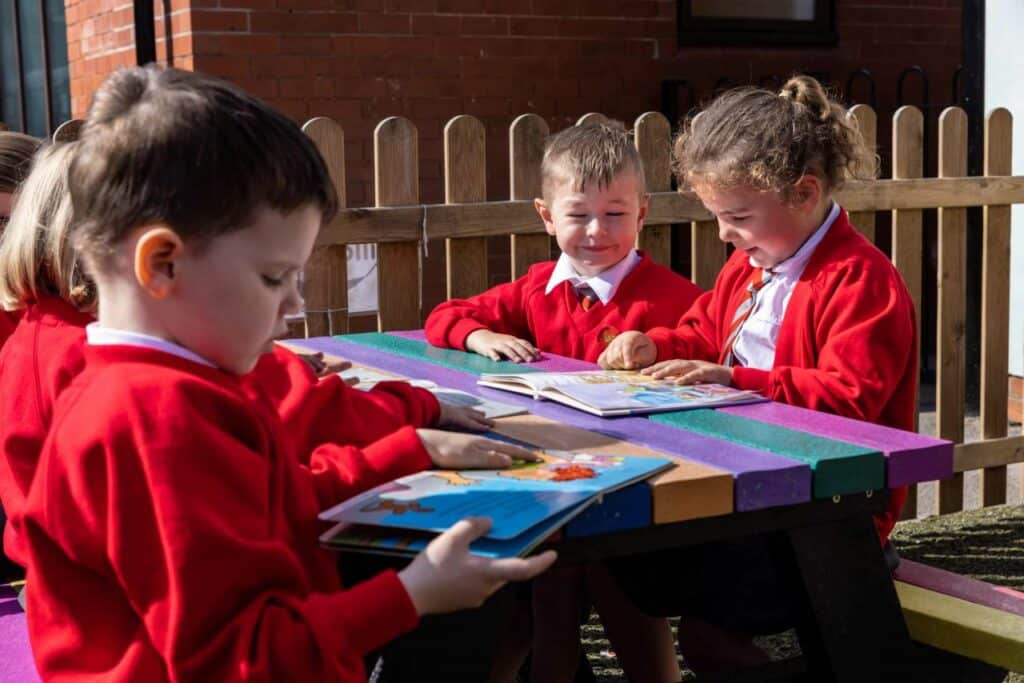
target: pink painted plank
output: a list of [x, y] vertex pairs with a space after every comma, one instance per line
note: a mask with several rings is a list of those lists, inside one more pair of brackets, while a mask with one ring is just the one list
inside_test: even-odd
[[28, 638], [26, 616], [17, 601], [15, 592], [6, 584], [0, 587], [0, 663], [1, 680], [15, 682], [35, 683], [40, 681], [34, 662]]
[[[566, 372], [598, 369], [597, 364], [555, 354], [544, 352], [540, 361], [531, 363], [524, 363], [524, 365], [546, 372]], [[388, 334], [416, 341], [427, 342], [423, 330], [407, 330], [403, 331], [393, 331]]]
[[975, 579], [908, 560], [902, 558], [893, 576], [896, 580], [967, 601], [971, 603], [996, 609], [1008, 613], [1024, 617], [1024, 594], [1008, 587], [997, 586]]
[[718, 410], [734, 415], [878, 450], [887, 458], [887, 486], [893, 487], [948, 478], [953, 474], [953, 443], [928, 436], [775, 402], [722, 408]]

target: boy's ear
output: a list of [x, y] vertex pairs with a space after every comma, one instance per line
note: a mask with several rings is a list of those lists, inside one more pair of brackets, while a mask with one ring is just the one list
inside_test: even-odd
[[645, 194], [640, 197], [638, 216], [638, 226], [637, 233], [641, 232], [644, 226], [644, 221], [648, 213], [650, 194]]
[[555, 227], [553, 221], [551, 212], [549, 208], [546, 204], [543, 198], [535, 198], [534, 202], [535, 208], [544, 224], [547, 233], [552, 236], [556, 235]]
[[180, 236], [173, 230], [165, 226], [157, 226], [144, 230], [136, 243], [134, 261], [135, 276], [142, 288], [158, 299], [165, 298], [175, 287], [176, 264], [184, 249], [184, 244]]

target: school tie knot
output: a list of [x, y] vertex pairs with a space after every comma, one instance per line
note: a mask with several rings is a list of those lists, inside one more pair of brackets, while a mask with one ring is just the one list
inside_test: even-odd
[[583, 310], [587, 311], [600, 300], [596, 293], [586, 282], [576, 285], [574, 289], [577, 297]]

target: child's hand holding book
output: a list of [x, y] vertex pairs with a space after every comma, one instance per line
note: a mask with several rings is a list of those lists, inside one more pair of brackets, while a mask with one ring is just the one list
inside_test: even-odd
[[469, 545], [489, 530], [491, 523], [488, 518], [465, 518], [430, 543], [399, 576], [420, 616], [477, 607], [507, 582], [528, 580], [547, 570], [556, 559], [556, 553], [552, 550], [527, 558], [490, 559], [469, 553]]
[[516, 461], [534, 462], [542, 460], [535, 452], [509, 443], [480, 436], [420, 428], [416, 430], [421, 441], [436, 466], [442, 469], [501, 469], [509, 467]]
[[439, 400], [440, 406], [440, 415], [436, 423], [438, 427], [456, 430], [483, 431], [490, 430], [494, 425], [494, 421], [486, 417], [482, 412], [468, 407], [451, 405]]

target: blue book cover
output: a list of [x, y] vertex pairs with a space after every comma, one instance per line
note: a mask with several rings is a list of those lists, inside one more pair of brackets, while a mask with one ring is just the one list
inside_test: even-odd
[[[422, 551], [438, 535], [433, 533], [340, 523], [321, 536], [320, 541], [326, 547], [336, 550], [411, 557]], [[565, 524], [589, 506], [591, 500], [553, 516], [512, 539], [498, 540], [485, 537], [474, 541], [469, 548], [472, 553], [486, 557], [499, 558], [526, 556]]]
[[384, 484], [322, 512], [320, 518], [324, 521], [440, 533], [467, 516], [491, 517], [493, 525], [486, 538], [507, 542], [549, 519], [604, 494], [672, 467], [670, 459], [657, 457], [611, 455], [539, 450], [540, 462], [518, 464], [503, 470], [424, 471]]

